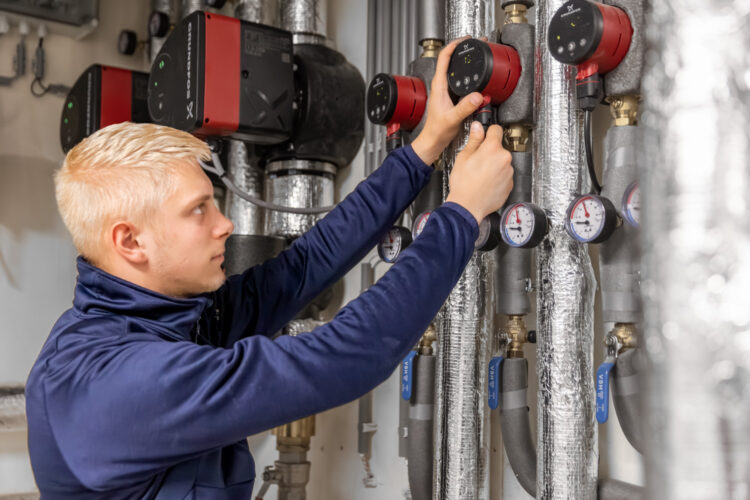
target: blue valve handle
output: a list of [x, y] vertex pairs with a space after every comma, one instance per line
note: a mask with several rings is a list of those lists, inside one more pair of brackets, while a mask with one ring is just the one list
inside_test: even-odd
[[501, 355], [490, 360], [488, 370], [489, 370], [488, 385], [488, 404], [491, 410], [497, 409], [499, 405], [500, 391], [500, 370], [501, 364], [504, 359]]
[[411, 351], [404, 359], [402, 362], [401, 379], [401, 395], [403, 399], [407, 401], [411, 399], [413, 382], [413, 361], [417, 353], [416, 351]]
[[610, 373], [615, 365], [615, 361], [612, 359], [607, 359], [597, 368], [596, 385], [596, 416], [597, 420], [600, 424], [604, 424], [608, 420], [609, 400], [609, 385]]

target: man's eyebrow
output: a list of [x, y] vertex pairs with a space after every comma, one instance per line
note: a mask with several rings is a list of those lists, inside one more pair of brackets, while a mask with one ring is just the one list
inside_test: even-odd
[[212, 195], [206, 194], [202, 195], [193, 199], [188, 203], [186, 205], [191, 207], [200, 203], [207, 201], [212, 198]]

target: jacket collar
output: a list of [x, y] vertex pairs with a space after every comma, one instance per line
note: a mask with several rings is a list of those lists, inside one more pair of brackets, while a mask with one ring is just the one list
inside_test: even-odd
[[188, 298], [176, 298], [163, 295], [112, 275], [91, 264], [79, 256], [77, 260], [78, 275], [73, 304], [75, 309], [84, 314], [100, 315], [109, 313], [131, 317], [138, 317], [173, 331], [181, 337], [188, 339], [193, 328], [206, 308], [212, 304], [212, 300], [206, 294]]

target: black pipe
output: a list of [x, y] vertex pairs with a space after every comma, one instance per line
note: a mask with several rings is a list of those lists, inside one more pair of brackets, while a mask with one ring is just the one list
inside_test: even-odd
[[613, 403], [620, 425], [626, 438], [637, 451], [642, 452], [642, 434], [640, 426], [640, 398], [636, 362], [637, 350], [629, 350], [620, 355], [612, 371], [612, 387]]
[[527, 379], [528, 364], [526, 358], [511, 358], [503, 361], [501, 372], [501, 422], [504, 446], [511, 467], [519, 483], [531, 496], [536, 497], [536, 448], [532, 438], [527, 401], [528, 377]]
[[413, 391], [409, 407], [407, 453], [409, 483], [413, 500], [432, 500], [433, 460], [433, 411], [435, 391], [435, 371], [436, 357], [432, 355], [417, 355], [413, 362]]

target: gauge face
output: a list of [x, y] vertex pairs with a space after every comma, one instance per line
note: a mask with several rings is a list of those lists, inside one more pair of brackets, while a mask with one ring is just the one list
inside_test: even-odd
[[574, 201], [568, 210], [568, 215], [566, 223], [566, 227], [570, 235], [575, 239], [581, 242], [588, 243], [597, 239], [601, 233], [604, 226], [607, 214], [603, 203], [599, 197], [591, 195], [587, 195], [578, 198]]
[[496, 212], [488, 214], [479, 225], [478, 237], [475, 241], [475, 248], [481, 251], [490, 251], [496, 248], [500, 241], [499, 233], [500, 219], [500, 215]]
[[628, 223], [635, 227], [640, 227], [640, 192], [638, 183], [634, 181], [626, 190], [623, 197], [622, 206], [622, 212], [625, 219]]
[[424, 228], [431, 214], [429, 210], [419, 215], [416, 219], [413, 225], [412, 233], [412, 237], [415, 239], [420, 235]]
[[530, 240], [534, 232], [535, 222], [534, 214], [529, 206], [523, 203], [518, 203], [506, 209], [502, 222], [502, 230], [503, 240], [511, 246], [517, 247], [521, 247], [527, 244]]
[[394, 263], [400, 254], [411, 242], [408, 231], [403, 228], [397, 227], [393, 227], [386, 233], [378, 245], [378, 253], [382, 260], [388, 263]]

